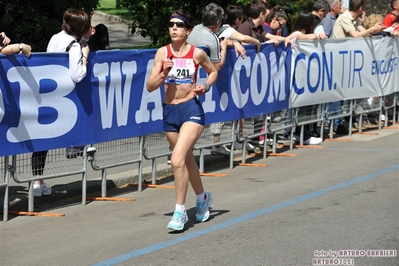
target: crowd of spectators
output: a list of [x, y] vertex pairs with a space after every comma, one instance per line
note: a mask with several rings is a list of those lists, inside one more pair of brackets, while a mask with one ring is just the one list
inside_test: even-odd
[[[247, 9], [248, 19], [244, 15], [244, 9], [236, 5], [229, 5], [223, 8], [213, 2], [204, 8], [201, 25], [192, 25], [192, 16], [185, 11], [174, 11], [167, 23], [172, 42], [168, 47], [158, 50], [153, 71], [147, 85], [149, 90], [155, 90], [164, 82], [169, 89], [175, 92], [174, 99], [169, 92], [164, 100], [167, 106], [187, 102], [198, 107], [198, 102], [190, 102], [197, 96], [210, 91], [219, 71], [225, 63], [227, 46], [233, 48], [237, 57], [246, 58], [246, 45], [256, 45], [256, 51], [260, 52], [260, 44], [265, 43], [291, 45], [295, 50], [295, 42], [302, 40], [320, 41], [329, 38], [356, 38], [377, 35], [399, 36], [399, 0], [391, 0], [391, 10], [386, 14], [368, 14], [364, 7], [364, 0], [350, 0], [348, 10], [342, 7], [340, 0], [316, 0], [311, 10], [300, 12], [290, 32], [287, 27], [289, 17], [280, 5], [269, 8], [265, 0], [252, 0]], [[188, 181], [191, 183], [197, 195], [197, 221], [201, 222], [208, 219], [212, 195], [203, 189], [194, 160], [190, 154], [195, 142], [201, 134], [203, 125], [198, 122], [186, 121], [180, 125], [174, 125], [164, 119], [164, 125], [172, 151], [171, 163], [175, 173], [176, 182], [180, 184], [176, 191], [177, 198], [175, 214], [168, 227], [175, 230], [182, 230], [187, 219], [184, 204]], [[108, 32], [106, 26], [102, 24], [94, 28], [87, 14], [81, 10], [69, 9], [65, 13], [61, 31], [52, 37], [48, 44], [47, 52], [69, 52], [70, 77], [76, 82], [80, 82], [86, 75], [89, 52], [106, 48], [109, 44]], [[209, 50], [209, 57], [203, 59], [204, 55], [193, 48], [188, 60], [194, 60], [195, 65], [201, 64], [211, 76], [207, 83], [194, 86], [196, 69], [185, 78], [174, 76], [174, 59], [185, 57], [192, 47], [206, 46]], [[4, 32], [0, 32], [0, 53], [8, 55], [19, 53], [30, 56], [32, 47], [21, 42], [14, 45]], [[223, 122], [210, 124], [211, 131], [214, 135], [215, 144], [211, 150], [211, 155], [230, 155], [229, 147], [219, 144], [222, 132]], [[316, 124], [307, 125], [303, 137], [305, 145], [319, 145], [322, 141]], [[47, 151], [39, 151], [32, 154], [32, 171], [34, 175], [43, 175]], [[41, 179], [36, 179], [34, 187], [34, 196], [51, 195], [51, 188]], [[336, 134], [347, 134], [343, 119], [334, 119], [333, 123]], [[329, 111], [343, 110], [340, 102], [330, 102]], [[237, 121], [241, 138], [244, 125], [244, 119]], [[248, 142], [246, 150], [253, 150], [254, 146]], [[299, 140], [298, 129], [294, 136], [295, 142]], [[192, 131], [197, 132], [193, 138]], [[183, 91], [184, 96], [178, 95]], [[291, 135], [286, 132], [285, 137]]]

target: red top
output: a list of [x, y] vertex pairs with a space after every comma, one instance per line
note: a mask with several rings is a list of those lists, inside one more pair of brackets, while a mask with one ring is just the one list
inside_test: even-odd
[[395, 14], [391, 12], [392, 13], [388, 13], [385, 17], [383, 21], [383, 24], [387, 27], [393, 26], [392, 25], [394, 21], [395, 21], [398, 16]]
[[186, 55], [178, 57], [173, 55], [170, 44], [165, 46], [166, 50], [166, 54], [165, 61], [167, 58], [173, 60], [174, 65], [169, 72], [165, 80], [165, 83], [180, 84], [191, 84], [196, 82], [198, 66], [194, 59], [194, 54], [195, 46], [191, 44], [191, 48]]

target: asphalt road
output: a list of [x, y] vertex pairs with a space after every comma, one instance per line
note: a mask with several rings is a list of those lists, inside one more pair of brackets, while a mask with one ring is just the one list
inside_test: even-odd
[[109, 33], [110, 47], [107, 49], [113, 49], [120, 48], [137, 46], [146, 45], [151, 43], [151, 38], [144, 38], [139, 35], [135, 34], [133, 35], [129, 33], [128, 25], [127, 22], [122, 20], [117, 17], [108, 15], [104, 13], [99, 12], [95, 12], [92, 17], [91, 21], [93, 26], [95, 26], [100, 23], [103, 23], [108, 29]]
[[[1, 247], [0, 252], [1, 265], [251, 265], [320, 265], [329, 261], [331, 265], [373, 265], [393, 266], [399, 265], [398, 249], [399, 245], [399, 129], [384, 129], [376, 135], [353, 135], [353, 141], [324, 141], [322, 148], [295, 149], [289, 153], [299, 154], [295, 157], [254, 157], [253, 166], [237, 166], [232, 169], [222, 163], [211, 170], [217, 173], [227, 173], [229, 177], [203, 177], [205, 188], [213, 193], [214, 197], [209, 221], [199, 224], [194, 221], [195, 209], [195, 196], [190, 188], [186, 204], [190, 218], [183, 232], [175, 233], [165, 228], [174, 210], [174, 189], [146, 189], [140, 193], [130, 187], [113, 191], [116, 197], [135, 199], [129, 202], [92, 202], [85, 206], [68, 202], [61, 202], [46, 208], [46, 212], [63, 213], [64, 217], [28, 217], [18, 216], [0, 224]], [[164, 185], [173, 185], [173, 179], [167, 179]], [[335, 252], [343, 255], [332, 259]], [[377, 252], [384, 257], [372, 257]]]
[[[376, 135], [353, 135], [353, 141], [324, 141], [322, 148], [306, 149], [297, 149], [287, 152], [299, 155], [295, 157], [253, 157], [253, 166], [237, 166], [229, 170], [227, 160], [206, 171], [228, 174], [228, 177], [203, 177], [205, 188], [213, 193], [214, 197], [209, 221], [199, 224], [194, 222], [195, 208], [195, 197], [190, 188], [186, 204], [190, 218], [183, 232], [173, 233], [166, 228], [174, 208], [174, 189], [147, 189], [138, 193], [134, 187], [109, 191], [110, 196], [122, 199], [134, 199], [134, 201], [94, 201], [82, 207], [76, 198], [36, 206], [46, 213], [58, 213], [66, 215], [59, 217], [36, 217], [22, 216], [10, 217], [10, 221], [0, 223], [0, 265], [218, 265], [318, 265], [325, 264], [388, 266], [399, 265], [398, 249], [399, 245], [399, 129], [384, 129]], [[92, 24], [105, 23], [110, 31], [111, 47], [126, 47], [150, 40], [128, 34], [127, 25], [99, 17], [95, 13]], [[173, 185], [173, 179], [166, 179], [164, 185]], [[385, 256], [372, 257], [377, 252]], [[340, 250], [342, 255], [332, 259]]]

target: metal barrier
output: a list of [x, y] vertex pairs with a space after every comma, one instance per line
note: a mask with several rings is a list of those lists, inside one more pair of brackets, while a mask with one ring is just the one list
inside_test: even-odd
[[107, 178], [106, 169], [136, 163], [138, 164], [138, 180], [139, 192], [141, 190], [143, 163], [143, 149], [144, 137], [136, 137], [134, 138], [129, 138], [94, 144], [89, 148], [87, 150], [88, 160], [91, 164], [93, 170], [101, 171], [101, 197], [107, 197]]
[[[8, 157], [0, 157], [0, 172], [3, 176], [3, 182], [0, 182], [0, 188], [5, 188], [3, 207], [3, 221], [8, 219], [8, 191], [10, 175], [18, 183], [29, 183], [28, 208], [29, 212], [33, 212], [33, 184], [36, 179], [49, 179], [73, 175], [82, 174], [82, 205], [86, 205], [87, 162], [90, 162], [93, 169], [102, 171], [101, 196], [106, 197], [106, 169], [129, 164], [138, 164], [138, 180], [139, 191], [142, 191], [143, 159], [152, 160], [152, 183], [156, 184], [157, 163], [156, 159], [171, 154], [164, 132], [150, 135], [95, 144], [85, 148], [80, 156], [70, 159], [66, 157], [65, 148], [61, 149], [49, 150], [46, 157], [46, 162], [43, 175], [34, 175], [32, 168], [32, 153], [21, 154], [11, 156], [11, 165]], [[322, 128], [324, 114], [329, 120], [350, 116], [351, 122], [354, 114], [360, 114], [361, 110], [351, 108], [359, 105], [361, 101], [349, 102], [340, 102], [340, 111], [331, 112], [327, 104], [316, 106], [310, 106], [287, 110], [280, 120], [273, 121], [264, 116], [253, 123], [251, 117], [245, 120], [244, 127], [241, 134], [240, 128], [233, 122], [225, 122], [218, 142], [214, 142], [214, 137], [209, 125], [205, 126], [203, 132], [193, 149], [200, 151], [200, 172], [204, 173], [204, 150], [215, 145], [231, 145], [230, 160], [230, 168], [233, 167], [234, 146], [236, 140], [245, 145], [246, 141], [255, 139], [261, 136], [265, 138], [264, 145], [267, 145], [267, 133], [273, 133], [273, 152], [274, 154], [277, 142], [277, 134], [287, 129], [291, 129], [291, 138], [295, 127], [300, 125], [302, 135], [304, 125], [312, 123], [321, 123]], [[391, 110], [394, 122], [399, 120], [397, 109], [399, 108], [399, 93], [385, 97], [384, 100], [389, 99], [389, 103], [383, 106], [381, 102], [376, 110], [380, 112]], [[243, 146], [243, 161], [245, 158], [245, 146]], [[289, 144], [292, 150], [292, 137]]]
[[[294, 109], [290, 109], [285, 111], [283, 115], [281, 113], [281, 120], [279, 119], [277, 120], [272, 118], [270, 122], [268, 128], [269, 130], [273, 135], [272, 155], [277, 155], [276, 152], [276, 147], [279, 142], [285, 144], [286, 141], [289, 141], [289, 149], [293, 151], [293, 144], [294, 146], [293, 137], [295, 117]], [[277, 133], [283, 131], [283, 136], [285, 135], [284, 133], [290, 134], [289, 139], [284, 139], [280, 141], [277, 140]], [[266, 141], [266, 137], [265, 135], [265, 139]]]
[[343, 100], [344, 101], [340, 101], [332, 102], [328, 103], [327, 111], [325, 112], [325, 116], [327, 120], [330, 120], [329, 127], [329, 133], [330, 139], [333, 139], [334, 119], [342, 119], [346, 117], [350, 117], [349, 126], [349, 135], [352, 135], [352, 119], [353, 101]]
[[32, 167], [32, 153], [21, 154], [12, 156], [11, 171], [11, 175], [17, 183], [23, 183], [30, 182], [28, 200], [28, 211], [33, 213], [34, 207], [33, 185], [35, 180], [44, 179], [42, 180], [50, 179], [72, 175], [81, 174], [82, 176], [82, 205], [86, 205], [86, 184], [87, 180], [86, 149], [84, 149], [83, 153], [75, 158], [67, 159], [65, 148], [60, 149], [49, 150], [44, 158], [45, 162], [45, 166], [43, 170], [43, 175], [34, 175]]
[[304, 130], [304, 126], [307, 125], [315, 124], [314, 129], [316, 131], [317, 123], [321, 123], [320, 137], [323, 139], [323, 126], [324, 114], [323, 110], [325, 110], [324, 105], [325, 104], [319, 104], [321, 105], [316, 105], [306, 106], [298, 108], [296, 108], [295, 115], [295, 124], [300, 127], [300, 136], [299, 134], [300, 139], [299, 141], [300, 145], [304, 145], [304, 139], [303, 138], [305, 134]]
[[[224, 122], [220, 132], [220, 136], [219, 141], [211, 131], [211, 125], [206, 125], [203, 130], [201, 136], [193, 148], [200, 151], [200, 156], [199, 167], [200, 173], [204, 174], [204, 158], [205, 154], [204, 149], [211, 148], [216, 145], [232, 145], [235, 139], [234, 130], [234, 126], [235, 127], [233, 122], [229, 121], [230, 122]], [[233, 168], [234, 150], [233, 145], [230, 151], [230, 159], [229, 166], [231, 170]]]
[[[396, 106], [395, 110], [397, 115], [395, 116], [394, 114], [394, 116], [393, 120], [395, 124], [395, 118], [396, 116], [396, 123], [399, 123], [399, 92], [396, 92], [396, 98], [395, 96], [396, 102]], [[395, 112], [393, 113], [395, 114]]]
[[354, 125], [358, 128], [360, 134], [364, 128], [370, 128], [373, 124], [369, 121], [371, 117], [372, 118], [378, 118], [378, 129], [381, 130], [381, 121], [383, 101], [378, 96], [371, 97], [353, 100], [354, 105], [353, 111], [356, 117]]
[[388, 95], [383, 98], [384, 99], [382, 108], [384, 112], [385, 120], [384, 127], [388, 127], [389, 126], [389, 122], [390, 112], [392, 113], [392, 125], [395, 125], [396, 121], [395, 122], [396, 116], [396, 106], [398, 106], [399, 104], [398, 99], [399, 101], [399, 93], [395, 93]]
[[[151, 161], [151, 166], [152, 172], [151, 179], [152, 185], [156, 185], [157, 162], [157, 158], [163, 157], [171, 155], [171, 149], [168, 141], [166, 137], [164, 132], [153, 134], [144, 136], [144, 145], [143, 154], [144, 158]], [[139, 191], [142, 189], [139, 187]]]
[[7, 156], [5, 157], [0, 157], [0, 173], [3, 177], [2, 183], [1, 181], [0, 184], [0, 188], [4, 188], [4, 192], [3, 209], [3, 221], [7, 221], [8, 220], [8, 216], [9, 196], [8, 198], [9, 192], [9, 157]]
[[[259, 146], [263, 146], [262, 153], [263, 159], [267, 158], [268, 146], [272, 146], [272, 154], [276, 154], [276, 147], [278, 142], [277, 137], [277, 132], [280, 132], [285, 129], [292, 128], [292, 119], [291, 111], [282, 110], [284, 111], [277, 112], [270, 115], [264, 115], [253, 118], [253, 133], [245, 137], [251, 139], [258, 137], [260, 139]], [[271, 143], [269, 139], [268, 134], [273, 134], [273, 139]], [[292, 144], [291, 147], [292, 150]]]
[[267, 146], [267, 140], [268, 128], [269, 116], [265, 115], [254, 117], [241, 120], [237, 120], [234, 124], [232, 128], [235, 134], [235, 141], [233, 144], [232, 149], [242, 150], [241, 157], [241, 164], [245, 164], [247, 157], [247, 152], [253, 150], [247, 150], [247, 144], [250, 143], [254, 148], [253, 152], [258, 155], [258, 154], [262, 153], [263, 157], [266, 158]]
[[[266, 158], [267, 152], [267, 135], [269, 131], [268, 129], [270, 120], [270, 116], [265, 114], [251, 118], [245, 120], [247, 121], [250, 120], [252, 121], [251, 126], [246, 129], [238, 127], [235, 134], [237, 141], [242, 142], [242, 163], [245, 163], [246, 159], [246, 152], [245, 147], [248, 140], [253, 140], [257, 137], [259, 140], [257, 142], [262, 153], [263, 158]], [[256, 148], [255, 152], [258, 153]], [[240, 135], [242, 131], [242, 136]], [[260, 140], [261, 138], [264, 140]]]

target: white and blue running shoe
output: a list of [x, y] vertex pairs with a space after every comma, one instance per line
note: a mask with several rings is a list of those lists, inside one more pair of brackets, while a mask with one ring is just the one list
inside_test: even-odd
[[212, 202], [212, 198], [213, 198], [212, 194], [210, 192], [206, 192], [206, 198], [204, 202], [201, 202], [197, 200], [196, 205], [197, 209], [196, 220], [198, 222], [202, 222], [206, 221], [209, 217], [210, 211], [209, 213], [209, 208]]
[[167, 228], [174, 230], [179, 231], [183, 230], [184, 228], [185, 223], [188, 221], [188, 217], [186, 211], [183, 212], [175, 211], [173, 215], [172, 220], [168, 223]]

